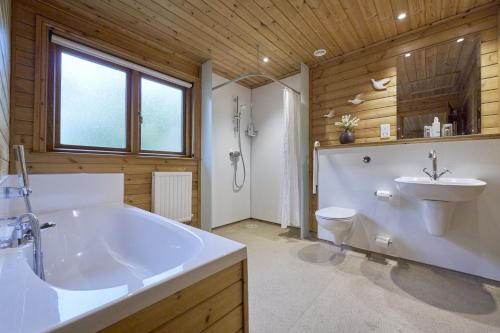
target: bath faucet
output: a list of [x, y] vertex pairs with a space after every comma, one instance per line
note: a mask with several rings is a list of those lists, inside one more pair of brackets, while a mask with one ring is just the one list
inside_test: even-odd
[[433, 181], [439, 180], [440, 177], [447, 173], [452, 173], [448, 169], [444, 168], [442, 172], [438, 173], [437, 169], [437, 154], [435, 150], [431, 150], [429, 153], [428, 157], [433, 160], [432, 161], [432, 171], [430, 171], [426, 168], [423, 169], [423, 172], [429, 176]]
[[33, 269], [35, 273], [40, 279], [44, 280], [43, 254], [41, 248], [41, 236], [40, 229], [56, 226], [55, 225], [46, 223], [41, 227], [37, 216], [32, 211], [29, 196], [31, 193], [25, 159], [24, 149], [23, 145], [14, 146], [16, 159], [15, 163], [17, 171], [19, 187], [0, 187], [0, 199], [7, 199], [23, 197], [27, 212], [16, 217], [4, 218], [0, 218], [0, 221], [15, 221], [6, 224], [14, 229], [9, 239], [5, 240], [0, 240], [0, 249], [9, 247], [14, 248], [31, 242], [33, 245]]
[[[14, 226], [14, 231], [11, 240], [11, 246], [14, 247], [26, 244], [26, 243], [31, 241], [33, 244], [33, 270], [40, 279], [45, 280], [43, 261], [43, 254], [41, 248], [41, 234], [40, 229], [41, 229], [39, 221], [36, 215], [32, 213], [26, 213], [18, 216], [15, 222], [10, 226]], [[51, 226], [56, 226], [52, 224]]]

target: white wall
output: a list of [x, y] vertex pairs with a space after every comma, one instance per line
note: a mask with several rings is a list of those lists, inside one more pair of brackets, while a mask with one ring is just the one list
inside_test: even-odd
[[[358, 212], [354, 225], [352, 237], [345, 241], [348, 245], [444, 267], [493, 279], [500, 280], [500, 140], [468, 140], [466, 141], [362, 147], [324, 150], [320, 151], [319, 194], [319, 207], [336, 206], [352, 208]], [[400, 195], [393, 180], [401, 176], [422, 176], [422, 168], [431, 167], [428, 152], [434, 148], [438, 154], [438, 168], [448, 168], [453, 172], [452, 177], [478, 178], [487, 182], [487, 187], [477, 200], [459, 204], [446, 234], [442, 237], [433, 236], [428, 233], [421, 217], [418, 202], [414, 199]], [[378, 248], [373, 241], [377, 233], [384, 233], [392, 236], [394, 243], [389, 249]], [[375, 190], [390, 190], [395, 196], [390, 200], [381, 200], [374, 196]], [[318, 237], [329, 240], [328, 233], [319, 226]], [[373, 160], [366, 165], [361, 159], [367, 154]]]
[[[215, 227], [246, 219], [251, 217], [250, 210], [251, 157], [251, 143], [244, 131], [249, 123], [250, 89], [237, 84], [231, 84], [213, 92], [212, 101], [213, 114], [212, 123], [213, 128], [212, 145], [213, 168], [212, 189], [212, 227]], [[237, 135], [233, 132], [233, 114], [236, 103], [232, 100], [239, 95], [239, 105], [247, 104], [247, 111], [242, 111], [241, 131], [242, 149], [247, 171], [247, 177], [243, 188], [238, 192], [233, 192], [233, 167], [229, 158], [229, 151], [238, 149]], [[213, 87], [226, 81], [226, 79], [214, 74], [213, 79]], [[238, 178], [241, 182], [243, 169], [240, 158], [238, 166]]]
[[[277, 223], [280, 194], [280, 186], [283, 167], [283, 139], [284, 133], [283, 98], [283, 86], [277, 83], [272, 83], [252, 90], [253, 110], [253, 119], [256, 129], [259, 130], [258, 136], [252, 139], [251, 198], [251, 217]], [[300, 74], [283, 79], [283, 82], [289, 85], [296, 90], [300, 90]]]

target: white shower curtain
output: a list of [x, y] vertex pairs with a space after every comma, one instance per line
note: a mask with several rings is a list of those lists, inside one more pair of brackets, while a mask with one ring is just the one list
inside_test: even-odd
[[299, 130], [300, 108], [300, 96], [289, 89], [285, 87], [284, 94], [284, 156], [284, 168], [281, 183], [281, 188], [279, 217], [279, 221], [283, 229], [289, 226], [300, 227], [300, 210], [299, 187]]

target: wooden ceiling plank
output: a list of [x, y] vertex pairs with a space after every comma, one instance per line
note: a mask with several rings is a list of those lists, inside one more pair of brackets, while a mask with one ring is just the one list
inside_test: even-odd
[[381, 21], [378, 15], [377, 9], [373, 0], [357, 0], [356, 6], [357, 5], [361, 13], [362, 21], [365, 21], [373, 40], [376, 41], [385, 40], [385, 35], [381, 23]]
[[[442, 25], [436, 25], [426, 26], [416, 33], [411, 33], [397, 39], [393, 42], [387, 42], [379, 44], [364, 51], [358, 51], [348, 54], [349, 62], [345, 62], [346, 56], [339, 57], [325, 62], [318, 66], [319, 69], [324, 68], [322, 75], [331, 75], [333, 72], [338, 73], [346, 70], [350, 70], [360, 65], [374, 63], [384, 58], [389, 59], [395, 56], [444, 41], [475, 32], [490, 29], [496, 26], [496, 15], [492, 15], [490, 10], [481, 10], [470, 14], [459, 20], [453, 20], [445, 22], [445, 30]], [[380, 52], [381, 49], [386, 50], [384, 54]], [[338, 64], [333, 67], [332, 64]]]
[[[255, 45], [250, 45], [240, 37], [224, 27], [219, 23], [207, 16], [184, 0], [170, 0], [171, 5], [162, 5], [173, 12], [185, 20], [197, 25], [201, 29], [212, 35], [212, 36], [232, 49], [236, 50], [245, 58], [249, 60], [246, 62], [258, 64], [257, 51]], [[290, 71], [290, 67], [285, 65], [280, 62], [271, 62], [265, 65], [274, 75], [280, 75], [289, 71]], [[165, 3], [156, 1], [159, 4]]]
[[385, 39], [390, 38], [397, 35], [397, 29], [393, 12], [390, 0], [374, 0], [374, 2], [377, 12], [378, 17], [381, 25], [384, 32]]
[[[275, 44], [271, 43], [266, 39], [261, 39], [262, 36], [255, 36], [255, 30], [248, 25], [244, 26], [238, 26], [233, 22], [241, 22], [238, 20], [232, 20], [232, 16], [226, 16], [220, 13], [215, 9], [206, 4], [205, 2], [197, 0], [187, 0], [185, 2], [200, 11], [208, 17], [221, 24], [225, 28], [231, 31], [242, 39], [246, 40], [248, 44], [256, 48], [258, 44], [262, 51], [268, 54], [281, 54], [282, 52]], [[247, 85], [250, 87], [257, 84], [261, 84], [267, 81], [264, 79], [251, 78], [241, 81], [247, 83], [248, 79], [254, 82]], [[236, 75], [227, 75], [219, 71], [220, 75], [228, 78], [232, 78]]]
[[[115, 21], [111, 21], [106, 17], [96, 12], [95, 7], [88, 4], [82, 3], [75, 1], [70, 4], [66, 1], [62, 0], [48, 0], [47, 2], [66, 12], [71, 13], [79, 17], [94, 20], [109, 28], [115, 29], [121, 33], [125, 33], [132, 36], [137, 39], [142, 41], [148, 45], [158, 47], [158, 44], [149, 40], [145, 40], [142, 36], [140, 36], [129, 29], [125, 29], [121, 26], [116, 24]], [[165, 46], [161, 49], [166, 53], [176, 54], [184, 57], [194, 64], [198, 64], [200, 58], [194, 53], [190, 52], [183, 48], [177, 47], [175, 43], [170, 43], [167, 50]]]
[[342, 54], [342, 50], [338, 44], [335, 38], [333, 38], [327, 28], [323, 23], [320, 16], [318, 17], [313, 9], [318, 9], [320, 4], [311, 0], [289, 0], [290, 5], [294, 7], [297, 12], [301, 15], [304, 20], [319, 37], [323, 43], [321, 47], [327, 50], [327, 54], [326, 57], [338, 56], [338, 55]]
[[310, 50], [315, 47], [305, 38], [300, 39], [300, 34], [295, 35], [293, 31], [289, 31], [280, 24], [280, 19], [272, 15], [272, 12], [262, 9], [256, 1], [250, 1], [244, 0], [237, 2], [244, 7], [250, 12], [260, 19], [262, 23], [271, 28], [275, 33], [279, 37], [293, 50], [303, 58], [305, 62], [311, 62], [315, 61]]
[[[325, 48], [331, 51], [332, 45], [324, 45], [324, 43], [319, 36], [302, 17], [294, 6], [293, 6], [286, 0], [256, 0], [263, 9], [271, 11], [274, 13], [273, 17], [279, 18], [281, 24], [292, 31], [292, 35], [300, 39], [306, 39], [312, 47], [308, 49], [310, 55], [316, 49], [321, 48]], [[316, 58], [313, 62], [317, 62]]]
[[393, 11], [393, 17], [397, 18], [398, 15], [402, 13], [406, 13], [407, 14], [407, 18], [402, 20], [398, 20], [398, 19], [395, 20], [398, 32], [398, 34], [404, 33], [410, 30], [411, 26], [409, 21], [410, 21], [409, 17], [411, 17], [411, 13], [409, 13], [409, 5], [408, 0], [391, 0], [391, 4]]
[[457, 12], [465, 12], [472, 8], [475, 4], [475, 0], [459, 0], [458, 3]]
[[335, 20], [340, 28], [348, 38], [355, 46], [352, 50], [359, 49], [365, 46], [353, 26], [339, 0], [324, 0], [326, 7], [329, 11], [331, 13], [331, 17]]
[[375, 42], [375, 41], [371, 35], [370, 30], [366, 24], [363, 19], [359, 19], [360, 11], [357, 1], [349, 0], [341, 0], [341, 5], [349, 20], [352, 24], [356, 32], [363, 44], [363, 46], [367, 46]]
[[440, 14], [441, 10], [441, 0], [435, 0], [429, 1], [429, 0], [424, 4], [426, 4], [425, 8], [426, 14], [426, 24], [430, 24], [437, 21], [441, 18]]
[[[310, 6], [311, 10], [329, 34], [331, 38], [335, 41], [339, 48], [342, 54], [354, 48], [353, 43], [349, 40], [347, 36], [343, 30], [339, 28], [337, 22], [332, 16], [325, 3], [326, 2], [322, 0], [318, 0], [317, 6]], [[328, 53], [326, 57], [329, 57]]]
[[161, 27], [160, 31], [167, 31], [188, 47], [196, 48], [201, 52], [206, 59], [212, 59], [216, 62], [218, 66], [230, 68], [234, 73], [250, 71], [253, 65], [241, 59], [239, 53], [232, 50], [197, 28], [192, 26], [187, 26], [182, 19], [172, 13], [167, 11], [162, 7], [151, 1], [144, 3], [140, 3], [134, 0], [113, 1], [114, 6], [120, 6], [123, 10], [136, 9], [130, 13], [139, 21], [141, 21], [150, 26]]
[[416, 29], [426, 24], [425, 7], [425, 0], [408, 0], [409, 12], [409, 17], [411, 29]]
[[[255, 15], [239, 2], [236, 0], [216, 0], [224, 3], [225, 6], [253, 28], [257, 34], [261, 34], [277, 46], [279, 50], [283, 52], [287, 57], [282, 60], [290, 59], [295, 71], [299, 67], [302, 60], [300, 56], [286, 43], [280, 37], [273, 29], [261, 21], [260, 17]], [[272, 58], [276, 58], [276, 53], [269, 57]]]
[[458, 0], [446, 0], [442, 2], [442, 5], [440, 13], [440, 19], [443, 19], [454, 15], [457, 13], [458, 5]]
[[297, 58], [292, 50], [284, 48], [278, 37], [268, 28], [264, 26], [243, 8], [241, 8], [236, 4], [234, 0], [227, 1], [215, 0], [205, 0], [204, 2], [218, 12], [233, 22], [236, 26], [250, 34], [259, 41], [259, 46], [262, 45], [271, 48], [269, 45], [273, 45], [276, 47], [273, 56], [292, 66], [298, 66], [298, 62], [301, 58]]
[[[112, 1], [111, 5], [115, 11], [121, 11], [122, 15], [130, 12], [136, 22], [141, 22], [141, 26], [146, 25], [140, 29], [151, 29], [151, 35], [158, 39], [164, 38], [167, 33], [170, 37], [175, 38], [177, 44], [183, 45], [185, 48], [189, 48], [197, 50], [202, 54], [203, 58], [200, 63], [208, 59], [214, 59], [214, 67], [219, 67], [224, 71], [231, 73], [233, 77], [242, 71], [249, 71], [251, 67], [247, 63], [239, 61], [237, 57], [229, 56], [219, 48], [213, 46], [209, 43], [209, 39], [206, 35], [205, 38], [191, 34], [186, 29], [177, 29], [177, 27], [172, 25], [173, 23], [161, 15], [158, 14], [160, 9], [155, 7], [155, 11], [135, 1]], [[152, 3], [148, 2], [148, 5], [153, 5]], [[151, 24], [152, 21], [156, 24]]]

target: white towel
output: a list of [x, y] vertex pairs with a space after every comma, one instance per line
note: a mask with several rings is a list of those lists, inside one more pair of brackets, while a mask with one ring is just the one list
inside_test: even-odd
[[318, 182], [319, 169], [318, 158], [318, 149], [316, 148], [320, 147], [320, 145], [319, 141], [315, 141], [313, 149], [313, 194], [317, 194]]

